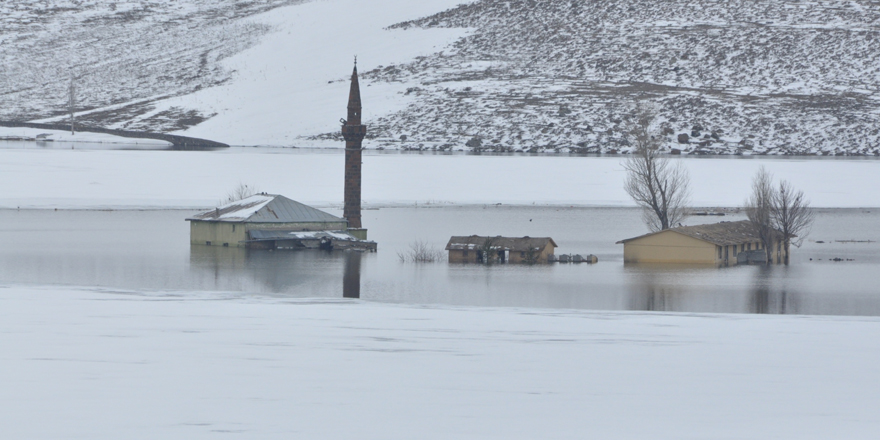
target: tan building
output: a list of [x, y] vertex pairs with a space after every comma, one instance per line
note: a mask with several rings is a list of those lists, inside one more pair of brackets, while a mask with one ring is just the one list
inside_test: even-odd
[[[616, 242], [624, 245], [624, 261], [628, 263], [671, 263], [736, 265], [738, 253], [762, 249], [762, 244], [749, 221], [736, 221], [694, 226], [688, 226], [673, 228]], [[778, 240], [774, 245], [777, 255], [781, 250], [781, 244]]]
[[547, 263], [557, 247], [556, 243], [550, 237], [492, 237], [472, 235], [473, 236], [455, 236], [451, 237], [445, 249], [448, 251], [448, 262], [453, 263], [503, 263], [507, 262], [514, 263]]
[[191, 226], [191, 243], [200, 245], [274, 247], [277, 241], [298, 239], [294, 234], [306, 231], [346, 231], [348, 221], [282, 196], [263, 193], [251, 196], [196, 215], [187, 219]]

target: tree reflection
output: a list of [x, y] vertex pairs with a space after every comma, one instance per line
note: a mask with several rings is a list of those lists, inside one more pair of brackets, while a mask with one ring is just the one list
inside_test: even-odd
[[[759, 314], [785, 314], [796, 313], [794, 305], [789, 297], [785, 283], [788, 279], [784, 276], [788, 268], [787, 266], [765, 265], [759, 265], [755, 267], [756, 273], [752, 288], [749, 295], [749, 312]], [[774, 289], [774, 282], [776, 278], [781, 278], [782, 285], [778, 289]]]

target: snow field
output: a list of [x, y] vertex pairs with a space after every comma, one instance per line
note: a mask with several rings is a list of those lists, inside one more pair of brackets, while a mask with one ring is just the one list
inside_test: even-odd
[[[216, 206], [241, 182], [262, 191], [286, 196], [306, 204], [326, 206], [343, 202], [343, 152], [293, 152], [289, 150], [235, 148], [214, 152], [160, 151], [0, 150], [0, 187], [8, 189], [0, 195], [0, 208], [207, 208]], [[385, 154], [374, 153], [363, 156], [363, 201], [366, 206], [425, 204], [511, 204], [629, 206], [633, 203], [623, 190], [623, 157], [587, 157]], [[750, 190], [751, 178], [762, 164], [779, 180], [786, 179], [805, 192], [814, 207], [880, 207], [880, 161], [875, 160], [680, 158], [690, 171], [694, 207], [741, 207]]]
[[0, 127], [0, 139], [5, 138], [20, 138], [35, 139], [37, 135], [44, 134], [49, 134], [48, 139], [53, 141], [70, 142], [97, 143], [139, 144], [149, 145], [172, 146], [172, 143], [156, 139], [139, 139], [122, 137], [104, 133], [78, 132], [72, 134], [68, 131], [49, 130], [30, 128], [16, 128]]
[[[207, 114], [219, 113], [214, 117], [179, 134], [216, 140], [235, 145], [302, 145], [296, 137], [338, 130], [340, 116], [345, 118], [350, 76], [354, 55], [358, 56], [359, 70], [364, 71], [389, 63], [407, 61], [436, 52], [465, 34], [464, 29], [440, 29], [409, 31], [384, 29], [398, 22], [417, 18], [458, 5], [463, 0], [433, 0], [429, 1], [385, 0], [364, 1], [350, 0], [323, 0], [281, 8], [252, 17], [250, 21], [271, 25], [273, 32], [263, 37], [259, 44], [222, 61], [224, 68], [235, 72], [232, 82], [157, 103], [157, 108], [196, 108]], [[364, 118], [369, 119], [403, 108], [409, 102], [398, 93], [407, 89], [404, 83], [368, 83], [362, 85], [361, 92], [365, 103]]]
[[871, 318], [737, 315], [707, 315], [411, 306], [338, 300], [308, 301], [222, 293], [120, 292], [55, 287], [7, 286], [0, 288], [0, 312], [4, 325], [1, 343], [0, 424], [9, 438], [153, 439], [158, 438], [326, 438], [399, 439], [408, 438], [578, 438], [687, 438], [876, 439], [880, 417], [875, 409], [880, 383], [871, 379], [880, 366], [880, 352], [876, 348], [880, 319]]

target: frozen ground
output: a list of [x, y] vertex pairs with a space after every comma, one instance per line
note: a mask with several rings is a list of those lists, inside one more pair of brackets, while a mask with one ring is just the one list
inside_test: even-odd
[[880, 385], [874, 378], [880, 365], [880, 319], [868, 318], [737, 315], [707, 315], [411, 306], [341, 300], [290, 300], [238, 294], [112, 291], [53, 287], [0, 286], [0, 315], [3, 325], [0, 341], [0, 423], [7, 438], [49, 439], [60, 438], [117, 439], [200, 438], [446, 439], [450, 438], [557, 439], [605, 438], [704, 439], [875, 439], [880, 433], [880, 416], [875, 407]]
[[[0, 195], [0, 208], [113, 208], [214, 207], [241, 182], [268, 193], [281, 194], [301, 202], [322, 206], [342, 203], [343, 153], [263, 148], [234, 148], [208, 152], [0, 149], [0, 187], [8, 189]], [[369, 153], [364, 156], [363, 199], [366, 206], [421, 204], [510, 204], [628, 206], [633, 204], [623, 190], [623, 157], [587, 157], [396, 154]], [[880, 207], [880, 161], [871, 159], [859, 160], [756, 158], [690, 158], [682, 159], [691, 175], [694, 206], [740, 207], [748, 195], [751, 178], [762, 164], [779, 179], [787, 179], [807, 194], [815, 207]]]

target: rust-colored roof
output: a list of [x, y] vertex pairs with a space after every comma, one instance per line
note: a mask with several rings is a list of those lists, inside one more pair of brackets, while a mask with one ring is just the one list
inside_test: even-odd
[[651, 233], [640, 236], [618, 241], [617, 244], [625, 243], [664, 232], [674, 232], [721, 246], [732, 245], [736, 245], [756, 242], [760, 240], [751, 223], [747, 220], [742, 221], [726, 222], [693, 226], [684, 226]]
[[448, 250], [480, 250], [485, 246], [487, 240], [491, 240], [490, 245], [491, 249], [496, 250], [516, 251], [521, 252], [545, 248], [549, 242], [554, 248], [558, 247], [551, 237], [504, 237], [498, 236], [494, 237], [471, 235], [473, 236], [455, 236], [451, 237], [445, 249]]

